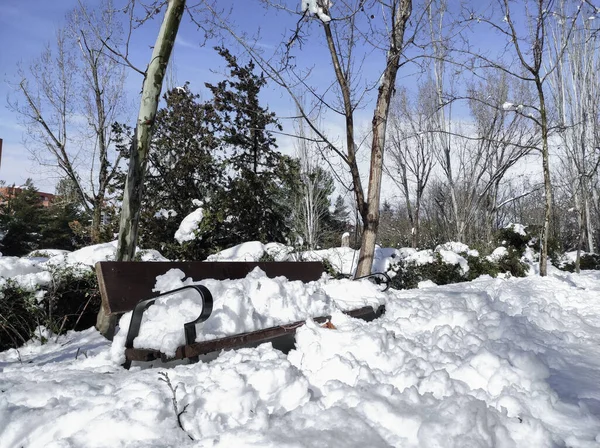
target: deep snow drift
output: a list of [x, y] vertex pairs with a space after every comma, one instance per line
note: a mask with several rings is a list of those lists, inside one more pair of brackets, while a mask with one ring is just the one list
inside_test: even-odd
[[[334, 328], [324, 328], [310, 321], [297, 331], [297, 348], [286, 356], [267, 345], [223, 353], [212, 361], [190, 365], [124, 370], [118, 364], [122, 346], [117, 337], [112, 346], [92, 329], [55, 338], [43, 346], [34, 341], [18, 350], [0, 352], [0, 447], [109, 447], [117, 446], [280, 447], [600, 447], [600, 271], [572, 274], [553, 271], [549, 277], [495, 279], [484, 277], [469, 283], [381, 293], [372, 284], [324, 279], [307, 285], [281, 279], [269, 280], [256, 271], [243, 280], [215, 283], [220, 298], [240, 296], [243, 304], [236, 312], [252, 309], [250, 322], [266, 313], [284, 319], [286, 307], [299, 314], [331, 312]], [[387, 313], [372, 323], [350, 318], [335, 310], [351, 303], [386, 303]], [[157, 307], [156, 314], [183, 312], [194, 305], [183, 299]], [[29, 279], [41, 273], [21, 261]], [[183, 281], [172, 272], [162, 280], [167, 283]], [[5, 259], [3, 269], [13, 273], [20, 271]], [[177, 332], [161, 328], [162, 334], [178, 338]], [[223, 299], [223, 315], [233, 315]], [[237, 325], [239, 317], [229, 317]]]

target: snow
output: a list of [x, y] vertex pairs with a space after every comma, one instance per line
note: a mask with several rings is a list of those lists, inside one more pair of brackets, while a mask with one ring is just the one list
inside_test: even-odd
[[26, 258], [0, 256], [0, 277], [3, 278], [13, 277], [19, 275], [23, 275], [40, 272], [41, 270], [37, 261]]
[[527, 227], [521, 224], [511, 223], [504, 227], [511, 230], [515, 233], [525, 236], [527, 235], [526, 228]]
[[240, 261], [255, 262], [259, 261], [266, 255], [270, 257], [275, 261], [285, 261], [290, 259], [290, 254], [293, 252], [293, 248], [280, 243], [270, 243], [264, 244], [258, 241], [253, 241], [240, 244], [211, 255], [207, 259], [207, 261]]
[[429, 264], [434, 262], [434, 251], [429, 249], [425, 249], [427, 250], [415, 251], [404, 258], [407, 263], [412, 263], [418, 266], [421, 265]]
[[495, 262], [499, 261], [499, 260], [508, 255], [508, 249], [502, 246], [495, 249], [494, 250], [487, 258]]
[[[48, 269], [52, 267], [67, 265], [73, 268], [86, 269], [93, 268], [96, 263], [100, 261], [110, 261], [116, 259], [116, 252], [118, 243], [115, 239], [115, 241], [88, 246], [72, 252], [62, 251], [47, 260], [46, 262], [39, 265], [42, 269]], [[139, 256], [141, 261], [168, 261], [158, 251], [150, 249], [141, 250], [136, 247], [136, 255]]]
[[198, 227], [204, 216], [204, 212], [202, 207], [198, 207], [198, 208], [184, 218], [174, 236], [174, 237], [181, 245], [185, 242], [195, 240], [197, 237], [196, 231]]
[[436, 252], [441, 250], [445, 250], [454, 252], [458, 254], [459, 253], [466, 253], [469, 251], [469, 247], [465, 244], [460, 242], [448, 242], [437, 246], [435, 249]]
[[301, 11], [305, 12], [307, 11], [311, 14], [317, 15], [320, 20], [325, 23], [328, 23], [331, 19], [328, 15], [324, 13], [324, 8], [319, 4], [325, 4], [328, 9], [331, 5], [331, 2], [328, 0], [301, 0]]
[[[163, 366], [135, 366], [128, 372], [119, 365], [126, 319], [112, 344], [92, 329], [49, 338], [46, 344], [35, 341], [0, 353], [0, 447], [96, 447], [119, 446], [158, 447], [407, 447], [600, 447], [600, 271], [571, 274], [550, 268], [548, 277], [502, 278], [483, 276], [472, 282], [442, 286], [423, 281], [416, 290], [381, 292], [367, 281], [334, 280], [326, 277], [308, 284], [267, 278], [257, 269], [244, 279], [232, 281], [203, 280], [216, 296], [215, 314], [198, 330], [199, 339], [260, 323], [266, 325], [325, 313], [332, 315], [330, 329], [310, 321], [297, 330], [296, 348], [286, 355], [267, 345], [224, 352], [191, 365]], [[182, 332], [170, 327], [180, 314], [194, 315], [199, 307], [192, 296], [167, 298], [163, 303], [150, 307], [137, 344], [156, 344], [165, 347], [181, 342]], [[112, 254], [109, 243], [54, 257], [67, 264], [76, 260], [87, 265]], [[45, 264], [9, 257], [0, 257], [4, 275], [37, 275]], [[385, 303], [387, 313], [371, 323], [345, 316], [340, 309]], [[380, 260], [433, 255], [433, 251], [379, 249]], [[164, 290], [185, 283], [180, 272], [172, 271], [157, 279], [157, 289]], [[239, 256], [257, 244], [245, 243], [230, 256]], [[326, 254], [349, 253], [339, 248]]]
[[443, 262], [447, 264], [459, 265], [462, 273], [464, 274], [468, 272], [469, 268], [467, 260], [463, 257], [459, 255], [452, 251], [441, 249], [438, 252], [440, 255]]
[[161, 209], [155, 213], [154, 217], [157, 218], [169, 219], [169, 218], [178, 216], [177, 215], [177, 211], [171, 209], [167, 210], [165, 209]]

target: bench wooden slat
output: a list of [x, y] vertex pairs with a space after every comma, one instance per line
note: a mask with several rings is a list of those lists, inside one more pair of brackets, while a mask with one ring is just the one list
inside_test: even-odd
[[115, 262], [106, 261], [95, 264], [105, 314], [118, 314], [132, 310], [139, 301], [157, 296], [157, 292], [152, 291], [157, 276], [164, 274], [171, 269], [181, 269], [189, 277], [196, 281], [207, 279], [225, 280], [243, 278], [256, 267], [262, 269], [269, 278], [284, 276], [290, 280], [299, 280], [305, 282], [318, 280], [324, 271], [323, 263], [319, 262], [175, 262]]

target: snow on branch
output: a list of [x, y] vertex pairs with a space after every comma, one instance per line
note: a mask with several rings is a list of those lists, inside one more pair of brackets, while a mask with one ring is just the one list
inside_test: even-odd
[[317, 15], [322, 22], [327, 23], [331, 21], [331, 18], [326, 14], [325, 14], [323, 6], [325, 6], [328, 10], [331, 5], [331, 0], [301, 0], [301, 10], [304, 12], [308, 11], [312, 14]]

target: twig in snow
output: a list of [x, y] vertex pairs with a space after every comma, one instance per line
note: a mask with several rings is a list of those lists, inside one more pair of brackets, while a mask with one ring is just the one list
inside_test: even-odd
[[194, 440], [192, 436], [186, 431], [182, 424], [181, 417], [185, 412], [188, 406], [188, 404], [185, 405], [181, 411], [179, 411], [179, 407], [176, 396], [176, 393], [178, 386], [173, 387], [173, 386], [167, 373], [165, 372], [159, 372], [159, 376], [162, 376], [158, 380], [165, 382], [169, 388], [171, 392], [172, 396], [172, 404], [174, 412], [176, 416], [178, 425], [188, 436], [192, 440]]

